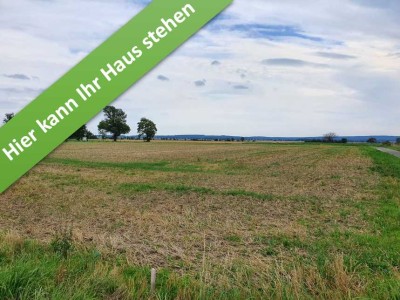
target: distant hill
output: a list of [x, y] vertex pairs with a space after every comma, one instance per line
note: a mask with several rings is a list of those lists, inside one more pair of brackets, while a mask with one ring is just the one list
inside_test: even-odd
[[[242, 136], [221, 135], [203, 135], [190, 134], [186, 135], [158, 135], [154, 138], [157, 140], [183, 140], [206, 141], [241, 141]], [[317, 140], [321, 140], [323, 136], [307, 137], [277, 137], [255, 136], [250, 136], [246, 137], [243, 137], [246, 141], [260, 141], [293, 142], [300, 142]], [[395, 142], [400, 136], [370, 135], [372, 136], [338, 136], [335, 140], [339, 141], [344, 138], [348, 140], [348, 142], [359, 143], [367, 142], [367, 140], [371, 138], [375, 138], [379, 144], [386, 141]], [[137, 139], [137, 136], [133, 135], [122, 135], [120, 139]], [[107, 135], [106, 138], [110, 139], [113, 136]], [[101, 138], [101, 135], [97, 135], [98, 138]]]
[[[156, 140], [201, 140], [212, 141], [217, 140], [221, 141], [230, 140], [240, 140], [242, 136], [217, 135], [192, 135], [160, 135], [156, 136]], [[247, 141], [286, 141], [288, 142], [293, 141], [297, 141], [318, 140], [323, 138], [321, 136], [313, 137], [276, 137], [254, 136], [244, 137]], [[340, 140], [346, 138], [350, 142], [365, 142], [371, 138], [376, 138], [378, 142], [383, 142], [388, 141], [395, 142], [398, 136], [389, 136], [380, 135], [376, 136], [340, 136], [335, 139]]]

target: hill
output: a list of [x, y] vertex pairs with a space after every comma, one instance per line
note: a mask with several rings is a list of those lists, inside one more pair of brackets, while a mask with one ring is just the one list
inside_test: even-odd
[[[239, 140], [243, 137], [240, 136], [220, 135], [201, 135], [189, 134], [187, 135], [160, 135], [156, 136], [156, 139], [161, 140], [205, 140], [209, 141], [216, 140], [222, 141], [227, 140]], [[245, 141], [288, 141], [286, 142], [294, 141], [292, 142], [300, 141], [315, 140], [322, 139], [322, 136], [310, 137], [277, 137], [255, 136], [244, 137]], [[378, 142], [383, 142], [388, 141], [395, 142], [398, 137], [397, 136], [393, 136], [379, 135], [375, 136], [371, 135], [372, 136], [341, 136], [337, 137], [337, 140], [341, 140], [342, 138], [346, 138], [349, 142], [353, 142], [358, 143], [365, 142], [371, 138], [376, 138]]]

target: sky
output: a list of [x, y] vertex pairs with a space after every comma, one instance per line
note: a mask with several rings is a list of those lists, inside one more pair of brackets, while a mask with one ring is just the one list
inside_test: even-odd
[[[132, 134], [136, 134], [136, 124], [142, 116], [149, 118], [157, 124], [159, 134], [219, 134], [246, 136], [317, 136], [333, 131], [340, 135], [400, 135], [400, 1], [396, 0], [234, 0], [233, 4], [112, 104], [126, 111]], [[75, 0], [71, 1], [51, 0], [0, 0], [0, 115], [19, 111], [140, 11], [150, 1], [136, 0]], [[88, 124], [89, 129], [97, 134], [97, 125], [102, 118], [101, 113]]]

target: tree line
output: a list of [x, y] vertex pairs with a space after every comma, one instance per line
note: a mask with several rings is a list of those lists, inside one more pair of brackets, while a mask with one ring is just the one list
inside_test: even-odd
[[[104, 118], [98, 125], [98, 129], [99, 133], [103, 139], [109, 135], [112, 137], [113, 141], [117, 141], [119, 137], [123, 134], [128, 134], [131, 130], [130, 126], [127, 123], [127, 114], [121, 109], [116, 108], [113, 106], [108, 106], [103, 109]], [[143, 117], [137, 124], [137, 130], [138, 138], [143, 140], [149, 142], [154, 139], [157, 132], [157, 128], [155, 123], [148, 119]], [[90, 131], [85, 124], [72, 134], [68, 139], [75, 139], [80, 141], [84, 139], [97, 139], [97, 136]], [[2, 123], [8, 123], [15, 115], [14, 113], [6, 113]]]
[[[347, 138], [343, 138], [339, 139], [337, 134], [333, 132], [329, 132], [329, 133], [324, 134], [321, 139], [316, 139], [306, 140], [306, 142], [310, 142], [327, 143], [344, 143], [344, 144], [348, 143], [348, 139]], [[378, 142], [377, 138], [372, 137], [368, 139], [364, 142], [372, 144], [377, 144]], [[381, 144], [388, 145], [392, 145], [392, 142], [388, 141], [386, 141]], [[400, 146], [400, 138], [397, 138], [395, 143]]]
[[[98, 130], [103, 140], [109, 134], [115, 142], [122, 134], [130, 133], [131, 129], [127, 122], [127, 114], [121, 109], [116, 108], [113, 106], [108, 106], [103, 109], [104, 119], [98, 125]], [[143, 140], [149, 142], [154, 138], [157, 132], [156, 124], [152, 121], [146, 118], [142, 118], [137, 124], [137, 130], [138, 138]], [[97, 136], [90, 131], [85, 124], [70, 136], [69, 139], [83, 140], [84, 138], [89, 139], [97, 139]], [[323, 135], [322, 139], [308, 140], [305, 142], [344, 143], [348, 142], [347, 138], [338, 139], [338, 135], [332, 131]], [[6, 113], [2, 123], [8, 123], [15, 115], [14, 113]], [[365, 142], [373, 144], [377, 143], [377, 138], [370, 138]], [[400, 144], [400, 138], [397, 137], [396, 144]], [[243, 136], [240, 140], [243, 142], [245, 139]], [[383, 144], [392, 144], [388, 141]]]

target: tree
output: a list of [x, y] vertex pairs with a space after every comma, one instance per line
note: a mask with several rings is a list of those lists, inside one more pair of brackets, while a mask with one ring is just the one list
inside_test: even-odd
[[86, 135], [87, 129], [86, 124], [81, 127], [75, 132], [70, 136], [70, 139], [75, 139], [79, 141], [81, 141]]
[[240, 138], [241, 142], [244, 142], [246, 140], [244, 139], [246, 138], [242, 137]]
[[334, 139], [337, 138], [337, 134], [333, 132], [328, 133], [323, 135], [323, 141], [325, 142], [332, 143], [336, 140]]
[[87, 139], [98, 139], [96, 135], [91, 132], [90, 130], [87, 130], [86, 135]]
[[388, 141], [386, 141], [381, 144], [384, 146], [392, 146], [392, 142]]
[[9, 122], [15, 115], [14, 113], [6, 113], [4, 118], [3, 121], [4, 124]]
[[71, 139], [75, 139], [79, 141], [83, 140], [84, 136], [85, 137], [88, 139], [97, 139], [97, 138], [92, 132], [87, 129], [87, 125], [86, 124], [81, 127], [74, 133], [68, 138]]
[[397, 138], [396, 140], [396, 144], [399, 145], [400, 145], [400, 138]]
[[100, 134], [102, 139], [105, 139], [107, 135], [107, 132], [105, 130], [101, 129], [100, 131], [99, 129], [99, 134]]
[[126, 113], [122, 109], [118, 109], [112, 106], [108, 106], [104, 108], [103, 112], [105, 116], [105, 119], [99, 123], [98, 127], [99, 133], [103, 130], [112, 134], [114, 142], [118, 140], [117, 139], [121, 134], [125, 134], [130, 132], [130, 127], [128, 126], [126, 121], [127, 117]]
[[367, 140], [367, 144], [368, 143], [376, 144], [377, 143], [377, 139], [375, 138], [370, 138]]
[[138, 122], [138, 126], [137, 130], [139, 138], [139, 139], [143, 138], [144, 141], [149, 142], [153, 139], [154, 139], [156, 132], [157, 134], [157, 129], [156, 124], [152, 121], [146, 118], [141, 118], [140, 122]]

